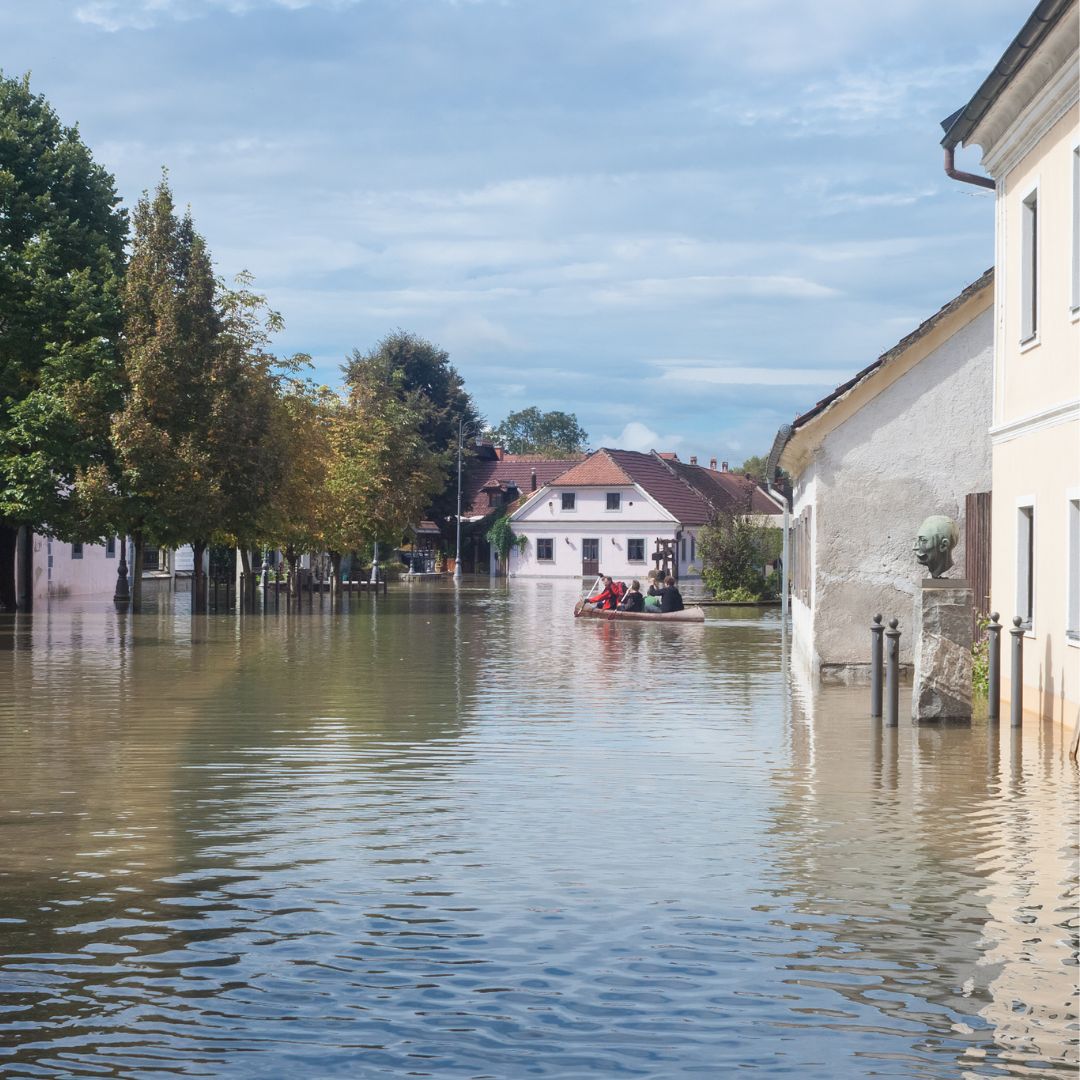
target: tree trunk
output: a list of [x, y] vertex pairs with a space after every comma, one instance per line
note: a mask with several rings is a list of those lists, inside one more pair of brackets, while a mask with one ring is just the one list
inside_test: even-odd
[[335, 608], [339, 605], [340, 599], [341, 571], [342, 555], [338, 552], [330, 551], [329, 555], [331, 567], [331, 579], [330, 584], [331, 594], [331, 607]]
[[17, 543], [18, 527], [8, 523], [0, 523], [0, 611], [8, 612], [16, 610], [17, 598], [15, 567], [15, 556]]
[[238, 548], [242, 569], [243, 591], [242, 610], [249, 612], [254, 611], [254, 580], [250, 550], [241, 544]]
[[207, 609], [207, 598], [206, 577], [204, 567], [204, 560], [208, 542], [199, 540], [192, 543], [194, 561], [192, 585], [192, 613], [204, 613]]
[[142, 531], [132, 533], [134, 552], [131, 570], [130, 591], [131, 595], [132, 611], [137, 612], [141, 611], [145, 539]]
[[289, 568], [288, 581], [288, 588], [287, 595], [294, 598], [297, 594], [297, 581], [299, 554], [291, 545], [285, 549], [284, 553]]

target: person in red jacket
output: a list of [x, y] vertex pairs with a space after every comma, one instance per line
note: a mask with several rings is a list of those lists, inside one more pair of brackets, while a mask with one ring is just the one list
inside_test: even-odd
[[614, 610], [618, 603], [618, 597], [613, 587], [613, 582], [611, 577], [606, 576], [602, 579], [604, 586], [603, 590], [595, 595], [586, 598], [586, 603], [595, 604], [600, 610]]

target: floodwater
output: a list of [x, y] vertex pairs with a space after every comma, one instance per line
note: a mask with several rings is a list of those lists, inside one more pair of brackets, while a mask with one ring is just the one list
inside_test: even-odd
[[355, 597], [348, 611], [189, 618], [186, 595], [152, 595], [142, 616], [120, 616], [106, 603], [72, 601], [0, 622], [0, 1075], [7, 1077], [727, 1077], [742, 1069], [759, 1076], [928, 1078], [1074, 1075], [1077, 1061], [1077, 774], [1054, 729], [876, 730], [865, 716], [865, 690], [814, 691], [789, 678], [776, 614], [711, 615], [705, 627], [574, 622], [568, 585], [400, 585], [386, 597]]

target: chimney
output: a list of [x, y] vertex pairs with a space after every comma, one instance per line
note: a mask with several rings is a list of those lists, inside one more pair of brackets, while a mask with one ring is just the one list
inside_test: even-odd
[[690, 465], [697, 466], [697, 455], [691, 455], [689, 459]]
[[535, 492], [537, 488], [537, 478], [536, 469], [532, 467], [531, 471], [530, 482], [530, 490]]
[[721, 471], [726, 472], [729, 470], [729, 464], [726, 460], [721, 463]]
[[715, 471], [717, 470], [717, 460], [715, 457], [710, 459], [710, 470]]
[[503, 447], [499, 446], [495, 446], [494, 449], [495, 455], [497, 460], [502, 461], [504, 457], [505, 452]]

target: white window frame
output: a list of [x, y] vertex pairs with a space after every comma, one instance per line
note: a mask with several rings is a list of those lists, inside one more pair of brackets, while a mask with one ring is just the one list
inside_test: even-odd
[[[606, 507], [605, 512], [610, 513], [617, 513], [621, 512], [622, 506], [622, 496], [621, 492], [605, 492], [605, 499]], [[614, 507], [608, 505], [613, 496], [617, 501], [617, 505]]]
[[1074, 488], [1066, 491], [1066, 587], [1065, 616], [1066, 644], [1080, 649], [1080, 488]]
[[[555, 551], [556, 547], [554, 538], [543, 537], [536, 540], [536, 562], [554, 563], [555, 559]], [[551, 553], [549, 557], [543, 557], [540, 553], [540, 544], [545, 542], [551, 544]]]
[[70, 561], [82, 560], [84, 557], [84, 544], [82, 543], [73, 542], [70, 546]]
[[1019, 211], [1021, 219], [1020, 314], [1020, 344], [1023, 349], [1032, 348], [1038, 344], [1041, 315], [1040, 294], [1041, 276], [1039, 272], [1041, 251], [1040, 231], [1039, 183], [1037, 179], [1020, 198]]
[[[576, 512], [576, 492], [561, 492], [560, 504], [561, 512]], [[566, 498], [572, 499], [572, 505], [568, 507], [566, 504]]]
[[[1037, 506], [1034, 494], [1017, 498], [1016, 503], [1016, 564], [1015, 615], [1024, 616], [1026, 607], [1031, 617], [1022, 624], [1026, 637], [1034, 637], [1036, 624], [1037, 571], [1038, 561], [1036, 556], [1038, 532]], [[1030, 526], [1025, 529], [1024, 524], [1030, 520]], [[1027, 595], [1030, 581], [1030, 595]]]
[[1071, 157], [1071, 192], [1072, 214], [1070, 284], [1070, 308], [1073, 320], [1080, 319], [1080, 139], [1073, 143]]
[[[627, 562], [640, 563], [646, 563], [646, 558], [647, 550], [645, 538], [634, 537], [627, 539]], [[641, 557], [637, 558], [630, 556], [629, 543], [640, 543], [642, 552]]]

